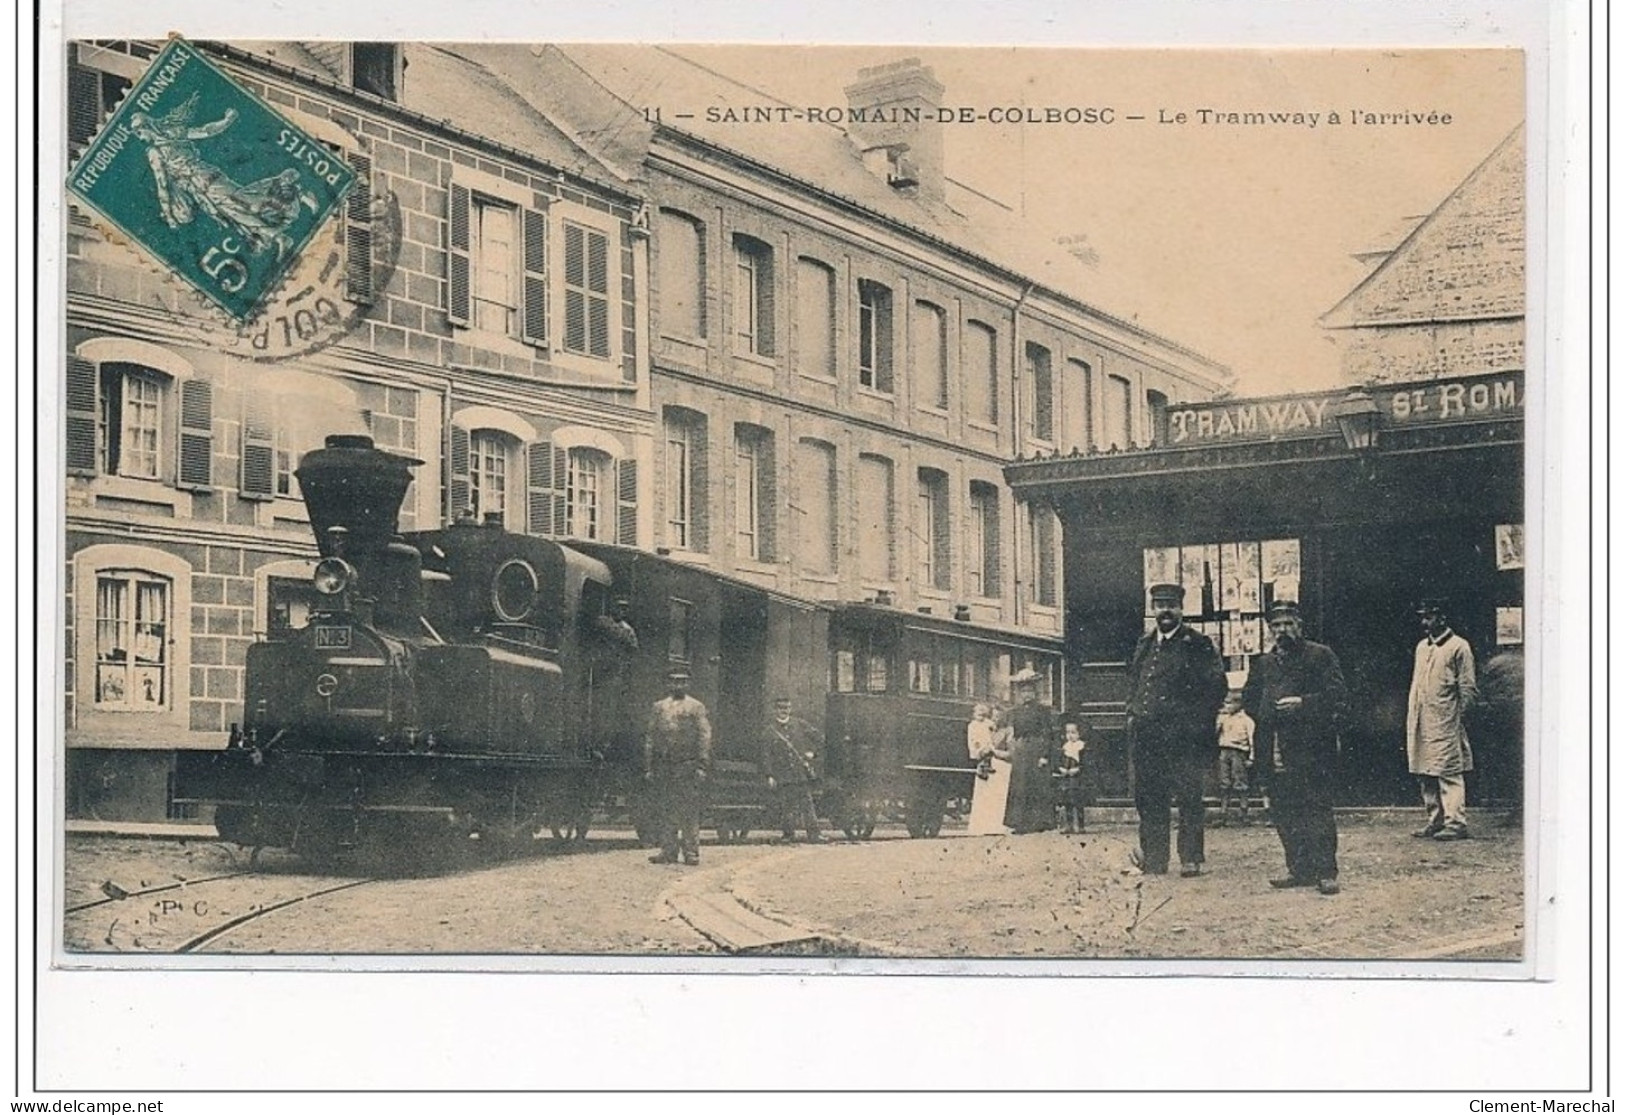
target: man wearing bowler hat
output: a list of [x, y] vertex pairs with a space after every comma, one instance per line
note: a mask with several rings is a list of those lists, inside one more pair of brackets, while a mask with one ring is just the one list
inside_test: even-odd
[[1224, 665], [1211, 640], [1183, 623], [1183, 587], [1165, 583], [1151, 586], [1149, 593], [1156, 628], [1139, 639], [1129, 663], [1128, 734], [1132, 750], [1140, 845], [1134, 860], [1145, 874], [1165, 874], [1169, 866], [1170, 805], [1177, 802], [1179, 814], [1178, 849], [1182, 877], [1198, 876], [1205, 859], [1203, 777], [1217, 758], [1216, 716], [1227, 689]]
[[1269, 881], [1275, 888], [1316, 887], [1323, 896], [1339, 894], [1336, 823], [1333, 811], [1338, 725], [1347, 701], [1347, 689], [1338, 659], [1329, 647], [1304, 639], [1298, 604], [1280, 599], [1270, 606], [1266, 617], [1275, 641], [1274, 650], [1255, 659], [1242, 694], [1243, 707], [1256, 723], [1255, 746], [1261, 764], [1270, 764], [1274, 772], [1271, 813], [1284, 849], [1287, 875]]
[[699, 863], [698, 833], [704, 806], [704, 790], [709, 777], [712, 754], [712, 731], [705, 704], [687, 694], [690, 676], [686, 669], [674, 668], [668, 674], [668, 695], [653, 704], [644, 742], [644, 771], [661, 840], [661, 851], [650, 859], [656, 863], [676, 863], [680, 854], [684, 864]]
[[1464, 713], [1478, 701], [1474, 655], [1467, 641], [1451, 629], [1444, 600], [1432, 598], [1420, 602], [1417, 609], [1423, 636], [1417, 646], [1408, 703], [1407, 746], [1410, 773], [1418, 777], [1428, 817], [1426, 825], [1413, 835], [1442, 841], [1467, 839], [1465, 773], [1473, 769], [1473, 756], [1464, 725]]

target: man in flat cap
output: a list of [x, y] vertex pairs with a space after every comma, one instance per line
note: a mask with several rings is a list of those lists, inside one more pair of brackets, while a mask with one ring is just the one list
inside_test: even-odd
[[654, 702], [644, 739], [644, 769], [662, 850], [650, 859], [656, 863], [676, 863], [680, 855], [684, 864], [699, 863], [698, 833], [705, 802], [703, 793], [709, 776], [712, 753], [712, 731], [705, 704], [688, 694], [690, 676], [686, 669], [676, 668], [668, 673], [668, 696]]
[[1336, 823], [1333, 808], [1336, 769], [1338, 724], [1347, 703], [1347, 690], [1339, 661], [1329, 647], [1304, 639], [1299, 608], [1294, 601], [1275, 601], [1266, 616], [1276, 644], [1271, 652], [1255, 659], [1243, 690], [1242, 705], [1256, 723], [1255, 744], [1260, 764], [1269, 763], [1274, 771], [1271, 813], [1285, 852], [1287, 875], [1269, 880], [1275, 888], [1316, 886], [1323, 895], [1339, 894]]
[[1413, 835], [1442, 841], [1467, 839], [1465, 773], [1473, 769], [1473, 756], [1464, 725], [1464, 713], [1478, 701], [1474, 655], [1467, 641], [1451, 629], [1445, 602], [1436, 598], [1421, 601], [1417, 609], [1423, 636], [1417, 646], [1408, 703], [1407, 746], [1410, 773], [1418, 777], [1428, 817], [1426, 825]]
[[1170, 803], [1177, 803], [1179, 815], [1178, 848], [1182, 877], [1198, 876], [1205, 859], [1203, 777], [1217, 758], [1216, 716], [1228, 687], [1223, 662], [1210, 639], [1183, 623], [1184, 588], [1176, 584], [1156, 584], [1148, 590], [1156, 627], [1139, 640], [1129, 661], [1127, 725], [1132, 751], [1140, 844], [1134, 860], [1146, 874], [1163, 874], [1169, 869]]

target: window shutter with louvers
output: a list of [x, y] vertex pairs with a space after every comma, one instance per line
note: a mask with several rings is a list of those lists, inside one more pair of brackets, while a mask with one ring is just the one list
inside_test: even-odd
[[67, 119], [70, 150], [75, 150], [88, 143], [95, 133], [100, 122], [101, 105], [100, 78], [97, 71], [70, 62], [68, 69], [68, 88]]
[[275, 494], [275, 446], [274, 411], [269, 401], [258, 393], [250, 392], [246, 404], [242, 428], [240, 493], [244, 499], [272, 499]]
[[702, 418], [694, 421], [690, 428], [691, 436], [690, 456], [691, 460], [690, 487], [690, 549], [696, 552], [708, 552], [709, 533], [708, 515], [710, 502], [707, 433], [707, 423]]
[[566, 224], [564, 228], [565, 236], [565, 277], [566, 291], [564, 341], [566, 349], [573, 352], [583, 352], [586, 348], [587, 322], [586, 295], [584, 291], [586, 266], [585, 231], [577, 225]]
[[69, 355], [67, 359], [65, 404], [66, 416], [64, 449], [67, 473], [74, 475], [95, 475], [98, 467], [97, 438], [97, 422], [98, 365], [77, 355]]
[[212, 387], [207, 381], [188, 379], [180, 383], [180, 430], [177, 475], [177, 487], [206, 490], [212, 483]]
[[540, 346], [547, 341], [547, 290], [545, 278], [546, 264], [546, 213], [540, 210], [526, 209], [523, 213], [523, 254], [524, 258], [522, 340]]
[[348, 151], [344, 156], [357, 176], [346, 201], [344, 227], [344, 238], [346, 257], [346, 299], [360, 305], [371, 305], [374, 296], [373, 283], [372, 164], [370, 155], [357, 151]]
[[587, 284], [590, 295], [588, 301], [588, 330], [589, 352], [592, 356], [608, 358], [609, 354], [608, 287], [608, 238], [600, 232], [588, 231], [587, 236], [588, 257]]
[[637, 546], [637, 509], [638, 461], [632, 457], [617, 461], [617, 540], [621, 545]]
[[470, 322], [471, 312], [470, 231], [470, 193], [467, 187], [453, 183], [448, 192], [448, 318], [454, 324], [466, 326]]
[[535, 535], [552, 535], [564, 500], [562, 489], [567, 477], [556, 466], [556, 456], [550, 441], [539, 441], [528, 445], [527, 478], [527, 531]]
[[1001, 556], [1002, 534], [1002, 518], [999, 509], [1000, 505], [996, 496], [990, 494], [985, 510], [986, 552], [986, 586], [983, 591], [987, 597], [1002, 598], [1002, 560]]
[[557, 537], [565, 537], [569, 534], [568, 501], [564, 490], [568, 480], [568, 455], [567, 450], [554, 446], [551, 453], [555, 495], [552, 504], [552, 534]]
[[446, 516], [448, 523], [456, 522], [470, 507], [471, 493], [470, 466], [470, 436], [467, 430], [454, 425], [450, 427], [450, 451], [448, 457], [447, 508]]

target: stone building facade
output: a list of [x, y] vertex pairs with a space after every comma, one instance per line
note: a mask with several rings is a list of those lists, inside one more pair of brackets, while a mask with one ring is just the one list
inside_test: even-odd
[[1005, 463], [1025, 455], [1132, 447], [1152, 440], [1168, 400], [1207, 398], [1229, 383], [1229, 372], [1189, 350], [1084, 303], [1061, 268], [1074, 262], [1056, 245], [1027, 246], [1015, 232], [967, 217], [966, 191], [945, 174], [942, 127], [929, 121], [945, 90], [916, 59], [865, 70], [847, 88], [846, 128], [812, 123], [733, 129], [710, 120], [707, 108], [771, 100], [675, 53], [650, 47], [594, 46], [458, 47], [497, 72], [646, 192], [651, 216], [651, 401], [656, 423], [654, 544], [671, 553], [797, 597], [825, 601], [884, 600], [905, 611], [967, 617], [990, 627], [1060, 638], [1064, 622], [1060, 529], [1048, 502], [1018, 500], [1002, 476]]
[[[66, 252], [64, 674], [68, 816], [130, 820], [177, 818], [167, 787], [176, 748], [219, 748], [241, 713], [244, 653], [250, 642], [303, 620], [314, 549], [294, 473], [300, 455], [334, 433], [369, 433], [379, 445], [423, 460], [402, 512], [402, 529], [430, 529], [469, 512], [517, 530], [640, 544], [653, 540], [649, 476], [638, 467], [653, 451], [644, 311], [648, 254], [637, 194], [479, 65], [431, 45], [282, 43], [199, 46], [215, 64], [351, 164], [362, 178], [340, 221], [327, 225], [254, 327], [237, 330], [141, 253], [70, 207]], [[76, 43], [69, 46], [69, 149], [73, 158], [156, 53], [157, 43]]]

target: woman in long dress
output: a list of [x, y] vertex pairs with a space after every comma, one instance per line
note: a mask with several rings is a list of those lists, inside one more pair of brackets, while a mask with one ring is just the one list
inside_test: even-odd
[[1038, 672], [1028, 667], [1011, 678], [1012, 689], [1016, 690], [1018, 703], [1007, 718], [1010, 743], [1011, 778], [1005, 822], [1015, 834], [1046, 831], [1055, 827], [1054, 791], [1050, 773], [1050, 758], [1056, 738], [1056, 717], [1053, 710], [1037, 701]]
[[991, 708], [985, 704], [977, 704], [967, 728], [967, 748], [970, 760], [980, 768], [973, 791], [972, 804], [966, 828], [970, 835], [1000, 835], [1008, 833], [1004, 820], [1010, 780], [1010, 766], [1008, 744], [1004, 731], [993, 717]]

